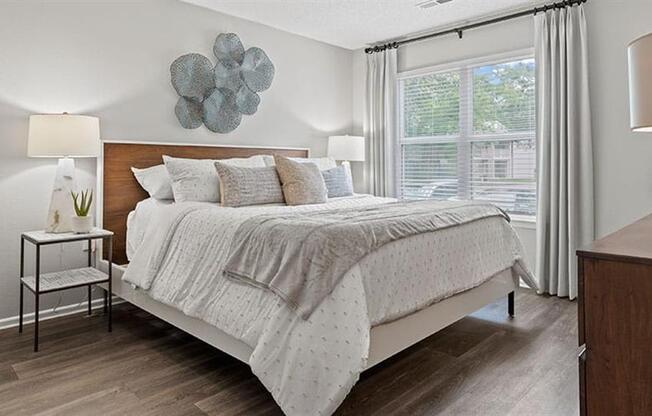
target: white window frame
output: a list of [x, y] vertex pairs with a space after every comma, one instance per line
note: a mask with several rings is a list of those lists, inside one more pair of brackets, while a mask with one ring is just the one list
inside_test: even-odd
[[[523, 132], [519, 132], [495, 135], [491, 134], [474, 135], [472, 118], [473, 110], [473, 97], [469, 88], [460, 90], [460, 103], [466, 103], [463, 109], [461, 105], [460, 114], [464, 111], [471, 114], [471, 122], [465, 126], [467, 131], [462, 131], [461, 125], [459, 135], [435, 136], [424, 136], [416, 138], [403, 138], [403, 132], [404, 123], [403, 93], [401, 82], [407, 79], [460, 70], [462, 85], [472, 86], [472, 82], [462, 80], [463, 78], [472, 76], [472, 69], [484, 65], [493, 65], [515, 61], [535, 58], [534, 48], [527, 48], [508, 52], [477, 57], [430, 66], [397, 73], [395, 88], [397, 92], [395, 105], [397, 109], [396, 113], [397, 121], [395, 130], [397, 135], [395, 156], [395, 181], [397, 193], [401, 190], [401, 153], [400, 149], [402, 144], [419, 143], [425, 144], [458, 142], [458, 148], [470, 152], [470, 146], [471, 142], [496, 141], [504, 140], [509, 141], [513, 138], [524, 138]], [[532, 224], [536, 223], [536, 215], [511, 215], [512, 219], [520, 223], [527, 223]], [[470, 176], [469, 167], [461, 163], [458, 167], [458, 177]], [[525, 136], [536, 140], [536, 130], [529, 136]], [[461, 182], [467, 184], [471, 182], [467, 180]], [[462, 190], [463, 194], [469, 190]], [[535, 161], [539, 158], [535, 156]]]

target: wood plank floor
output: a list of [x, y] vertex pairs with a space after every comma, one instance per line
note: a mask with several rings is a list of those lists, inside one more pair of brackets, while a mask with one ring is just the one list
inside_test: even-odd
[[[41, 352], [33, 354], [31, 326], [21, 335], [14, 329], [0, 331], [0, 415], [273, 415], [281, 415], [280, 410], [247, 366], [138, 309], [124, 304], [115, 307], [113, 334], [107, 334], [103, 316], [82, 317], [78, 315], [42, 322]], [[336, 415], [490, 415], [565, 416], [578, 414], [577, 383], [577, 347], [576, 304], [565, 300], [537, 296], [527, 290], [517, 293], [515, 320], [506, 318], [506, 301], [497, 302], [462, 320], [365, 373]]]

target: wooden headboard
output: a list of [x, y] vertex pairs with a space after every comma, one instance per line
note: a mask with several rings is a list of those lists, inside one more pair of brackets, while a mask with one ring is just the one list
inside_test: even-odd
[[178, 157], [200, 159], [224, 159], [238, 157], [247, 157], [264, 154], [271, 155], [276, 154], [291, 157], [308, 157], [308, 149], [249, 147], [236, 147], [201, 145], [148, 143], [138, 142], [116, 142], [104, 141], [103, 146], [102, 168], [102, 227], [115, 233], [113, 247], [113, 261], [118, 264], [124, 264], [128, 262], [126, 255], [126, 238], [127, 216], [136, 206], [139, 201], [145, 199], [149, 196], [140, 186], [131, 171], [130, 167], [145, 168], [161, 164], [163, 155]]

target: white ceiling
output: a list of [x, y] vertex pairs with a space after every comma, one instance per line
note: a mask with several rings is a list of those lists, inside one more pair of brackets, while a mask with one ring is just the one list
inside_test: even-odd
[[180, 0], [185, 2], [209, 8], [220, 12], [263, 24], [292, 33], [349, 49], [358, 49], [380, 41], [391, 40], [424, 31], [475, 20], [487, 16], [491, 16], [513, 10], [519, 10], [540, 4], [542, 0], [455, 0], [423, 9], [416, 6], [425, 0]]

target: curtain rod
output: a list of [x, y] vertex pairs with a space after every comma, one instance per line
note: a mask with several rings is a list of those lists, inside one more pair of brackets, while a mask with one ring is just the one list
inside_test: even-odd
[[459, 27], [438, 32], [423, 35], [407, 39], [369, 47], [365, 49], [365, 53], [370, 54], [383, 51], [387, 49], [393, 49], [403, 45], [428, 39], [453, 34], [457, 34], [461, 40], [464, 31], [522, 17], [530, 15], [535, 15], [541, 12], [546, 12], [553, 9], [559, 9], [579, 5], [589, 0], [566, 0], [511, 14], [494, 18], [484, 21], [473, 23]]

